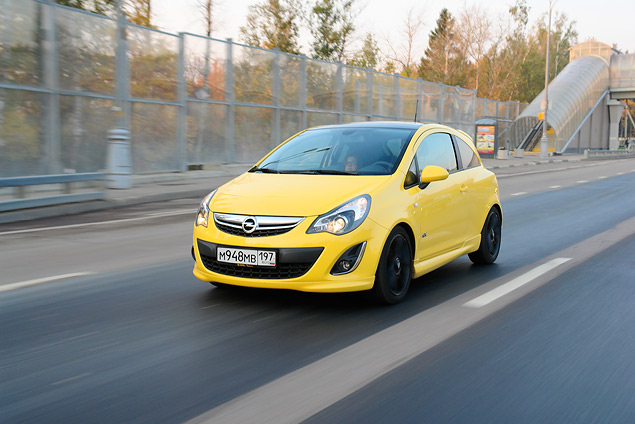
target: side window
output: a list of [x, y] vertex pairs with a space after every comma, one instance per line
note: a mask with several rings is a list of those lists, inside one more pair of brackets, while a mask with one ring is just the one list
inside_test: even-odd
[[404, 188], [408, 189], [409, 188], [419, 184], [419, 179], [417, 176], [417, 172], [416, 159], [413, 159], [413, 160], [409, 169], [408, 169], [404, 183]]
[[468, 168], [474, 166], [479, 165], [479, 161], [473, 150], [467, 145], [465, 141], [458, 137], [455, 137], [456, 142], [460, 155], [462, 164], [462, 168]]
[[457, 161], [450, 135], [446, 133], [436, 133], [426, 137], [422, 142], [418, 149], [416, 155], [419, 165], [419, 169], [423, 170], [424, 166], [433, 165], [439, 166], [450, 172], [457, 170]]

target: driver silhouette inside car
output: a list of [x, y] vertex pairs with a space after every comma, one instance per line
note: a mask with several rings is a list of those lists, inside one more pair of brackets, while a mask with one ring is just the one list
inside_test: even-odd
[[348, 172], [356, 172], [358, 169], [358, 164], [357, 159], [354, 155], [350, 155], [346, 158], [345, 165], [345, 171]]

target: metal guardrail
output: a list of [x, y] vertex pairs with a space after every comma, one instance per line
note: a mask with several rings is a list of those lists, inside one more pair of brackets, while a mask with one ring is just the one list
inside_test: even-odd
[[601, 158], [622, 157], [635, 157], [635, 149], [608, 150], [590, 150], [588, 149], [584, 151], [584, 158], [587, 159]]
[[[79, 173], [77, 174], [62, 174], [39, 176], [16, 177], [0, 178], [0, 188], [16, 188], [15, 199], [0, 201], [0, 212], [62, 204], [106, 199], [103, 189], [103, 182], [107, 174], [101, 173]], [[63, 184], [62, 194], [50, 195], [39, 197], [27, 198], [27, 188], [33, 186], [50, 185], [53, 184]], [[101, 190], [97, 191], [80, 193], [73, 193], [73, 184], [80, 182], [91, 182], [95, 182]]]

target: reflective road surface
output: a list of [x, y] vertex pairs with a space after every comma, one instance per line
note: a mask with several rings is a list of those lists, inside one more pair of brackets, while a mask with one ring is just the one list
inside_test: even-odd
[[496, 265], [476, 267], [465, 256], [415, 281], [405, 302], [391, 307], [373, 305], [361, 294], [317, 294], [245, 289], [217, 289], [192, 277], [191, 230], [199, 198], [32, 222], [0, 226], [0, 423], [68, 423], [291, 422], [334, 423], [594, 422], [635, 423], [635, 165], [635, 160], [612, 161], [497, 170], [503, 198], [503, 246]]

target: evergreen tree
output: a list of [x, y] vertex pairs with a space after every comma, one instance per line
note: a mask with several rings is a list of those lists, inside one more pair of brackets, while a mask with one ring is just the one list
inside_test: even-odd
[[348, 63], [349, 65], [363, 68], [372, 69], [374, 70], [377, 66], [379, 59], [379, 48], [377, 42], [372, 33], [367, 33], [362, 46], [361, 50], [357, 52], [354, 56]]
[[352, 34], [355, 28], [353, 22], [352, 9], [354, 0], [318, 0], [315, 4], [311, 11], [310, 18], [310, 28], [313, 36], [312, 49], [312, 57], [328, 61], [341, 62], [345, 59], [345, 50]]
[[421, 59], [418, 70], [418, 74], [422, 79], [430, 81], [439, 82], [449, 85], [466, 85], [468, 77], [469, 65], [465, 57], [457, 47], [457, 40], [454, 32], [456, 21], [447, 8], [441, 9], [436, 28], [431, 31], [427, 48], [424, 55]]
[[243, 39], [247, 44], [258, 47], [269, 49], [277, 48], [286, 53], [299, 54], [298, 40], [299, 34], [297, 22], [300, 16], [299, 6], [295, 0], [264, 0], [263, 2], [255, 5], [249, 6], [249, 13], [247, 17], [247, 25], [240, 28]]

